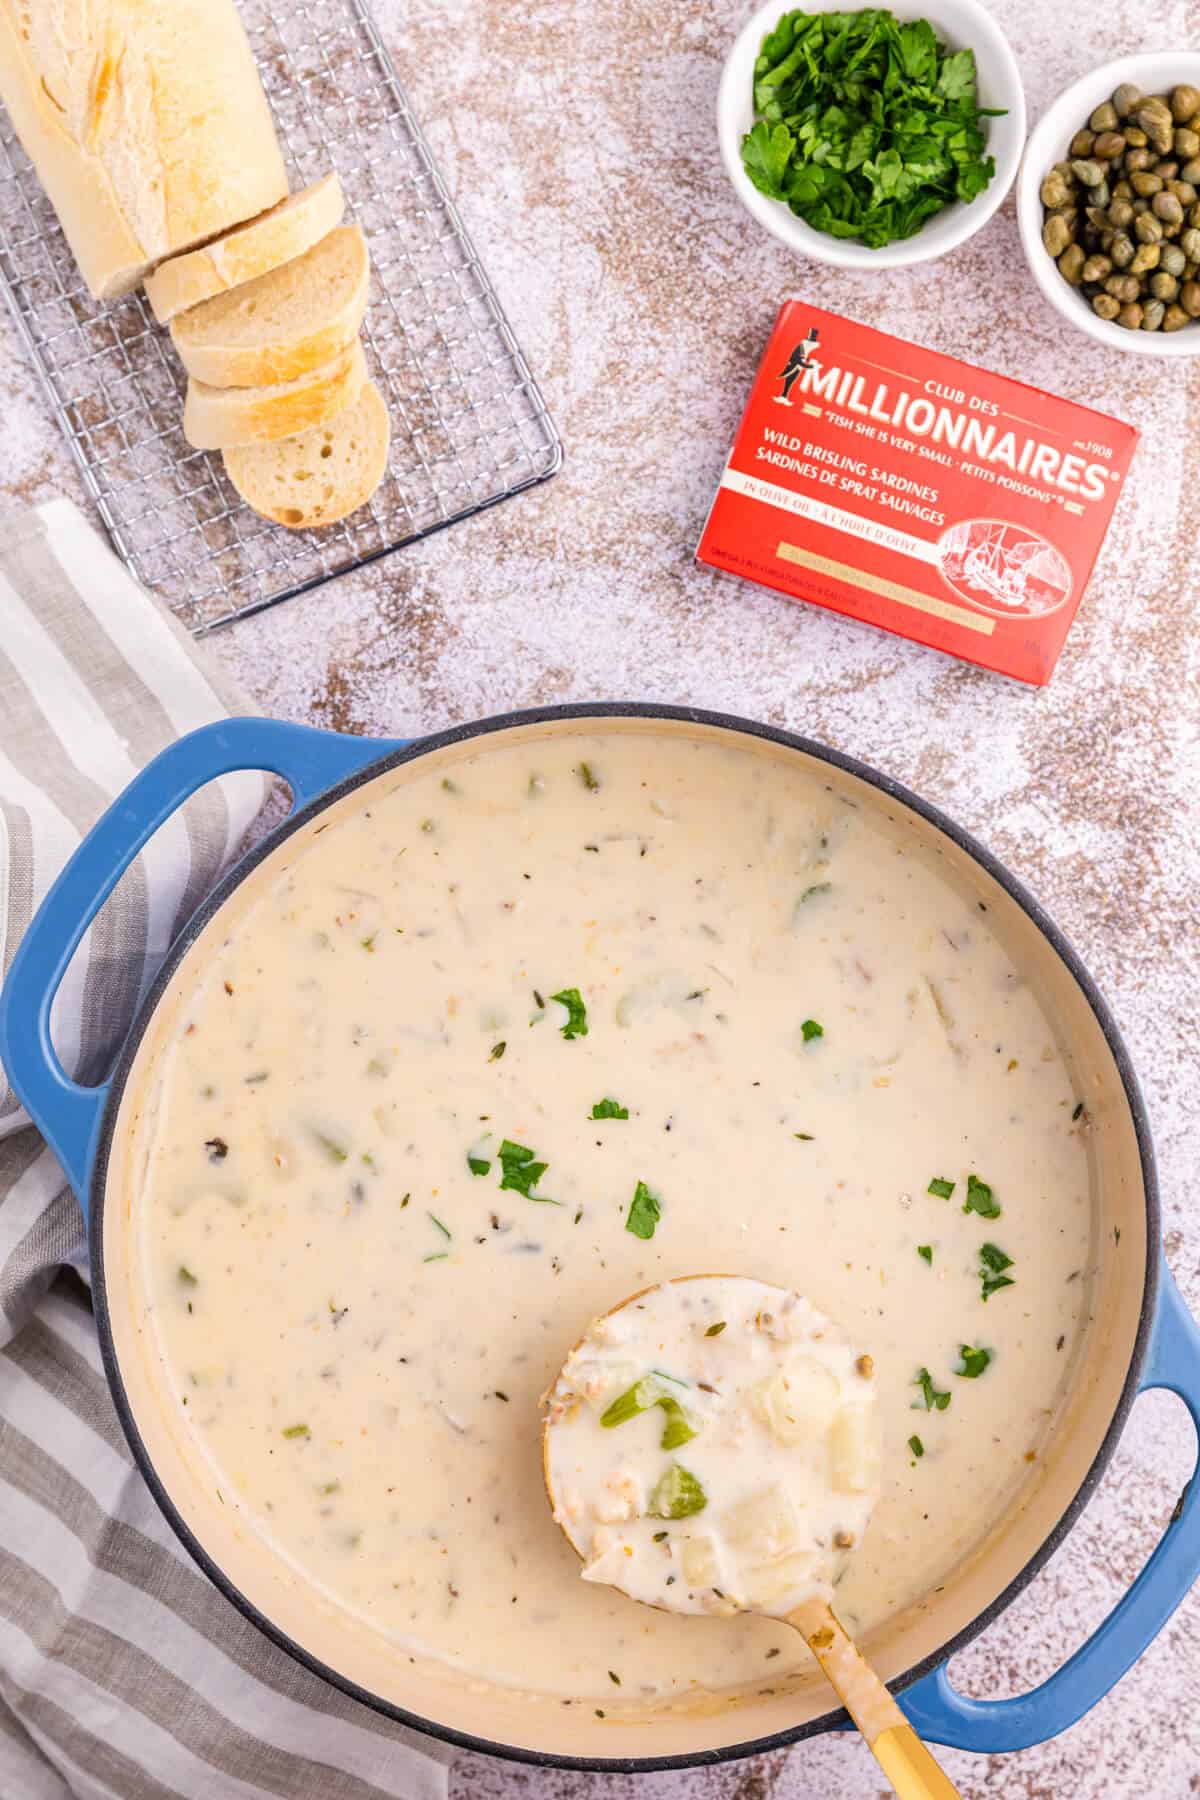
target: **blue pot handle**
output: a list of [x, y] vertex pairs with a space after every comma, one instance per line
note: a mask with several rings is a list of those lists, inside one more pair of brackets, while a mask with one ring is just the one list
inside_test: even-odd
[[[1090, 1638], [1055, 1674], [1025, 1696], [995, 1701], [977, 1701], [962, 1696], [951, 1686], [944, 1664], [899, 1697], [899, 1704], [922, 1737], [943, 1745], [987, 1754], [1020, 1750], [1045, 1741], [1073, 1725], [1107, 1693], [1149, 1646], [1200, 1575], [1200, 1484], [1194, 1471], [1159, 1543], [1127, 1593]], [[1166, 1388], [1182, 1398], [1200, 1435], [1200, 1330], [1186, 1308], [1164, 1259], [1150, 1347], [1139, 1390]]]
[[68, 1078], [50, 1040], [50, 1017], [53, 1000], [72, 956], [92, 920], [138, 852], [181, 804], [213, 778], [236, 771], [268, 770], [288, 781], [294, 796], [292, 812], [403, 743], [361, 739], [268, 719], [233, 718], [201, 727], [168, 746], [141, 771], [88, 834], [51, 887], [18, 948], [0, 995], [0, 1057], [12, 1086], [58, 1158], [86, 1214], [89, 1166], [109, 1085], [87, 1088]]

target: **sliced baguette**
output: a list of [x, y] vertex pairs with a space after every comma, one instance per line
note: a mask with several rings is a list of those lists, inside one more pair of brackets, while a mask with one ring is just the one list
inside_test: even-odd
[[222, 461], [231, 481], [247, 503], [262, 515], [291, 529], [307, 529], [331, 524], [354, 512], [370, 498], [382, 479], [386, 466], [390, 435], [388, 412], [378, 389], [368, 381], [356, 401], [328, 423], [274, 443], [227, 450]]
[[366, 362], [358, 339], [328, 362], [290, 382], [246, 388], [220, 388], [190, 378], [184, 407], [183, 430], [188, 441], [198, 449], [214, 450], [274, 441], [324, 423], [355, 401], [367, 379]]
[[248, 283], [177, 315], [171, 326], [172, 337], [187, 373], [211, 385], [244, 387], [290, 381], [329, 361], [356, 337], [365, 312], [370, 271], [366, 241], [357, 226], [340, 226], [301, 256]]
[[285, 199], [254, 218], [197, 249], [163, 262], [145, 280], [145, 291], [158, 322], [167, 324], [176, 314], [239, 285], [252, 280], [303, 254], [341, 223], [345, 199], [337, 173], [331, 173], [302, 191]]

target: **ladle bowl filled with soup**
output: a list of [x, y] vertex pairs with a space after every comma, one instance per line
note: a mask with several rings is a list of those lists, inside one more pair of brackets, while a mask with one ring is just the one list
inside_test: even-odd
[[[835, 1574], [837, 1612], [929, 1737], [990, 1750], [1038, 1740], [1077, 1718], [1141, 1652], [1200, 1568], [1194, 1489], [1116, 1616], [1034, 1696], [979, 1705], [957, 1698], [943, 1664], [1031, 1578], [1095, 1486], [1139, 1384], [1200, 1388], [1196, 1333], [1159, 1261], [1157, 1200], [1145, 1116], [1117, 1029], [1071, 948], [1007, 872], [946, 819], [887, 779], [820, 746], [755, 724], [692, 712], [611, 704], [522, 714], [391, 747], [250, 719], [205, 729], [152, 764], [79, 852], [27, 935], [0, 1003], [0, 1054], [89, 1208], [94, 1287], [107, 1371], [133, 1451], [170, 1522], [220, 1589], [299, 1660], [367, 1703], [446, 1739], [500, 1754], [593, 1767], [673, 1766], [766, 1748], [831, 1726], [836, 1708], [802, 1641], [777, 1620], [703, 1604], [690, 1617], [646, 1608], [581, 1568], [544, 1502], [539, 1403], [580, 1328], [622, 1296], [704, 1269], [795, 1289], [838, 1326], [871, 1380], [870, 1522]], [[162, 817], [214, 774], [253, 766], [290, 780], [296, 811], [224, 881], [169, 954], [106, 1089], [76, 1088], [49, 1049], [49, 1005], [69, 953], [119, 874]], [[851, 1379], [842, 1366], [757, 1397], [758, 1416], [784, 1439]], [[670, 1380], [618, 1360], [602, 1391], [645, 1390], [658, 1430], [672, 1426]], [[698, 1341], [697, 1366], [719, 1363], [717, 1332]]]

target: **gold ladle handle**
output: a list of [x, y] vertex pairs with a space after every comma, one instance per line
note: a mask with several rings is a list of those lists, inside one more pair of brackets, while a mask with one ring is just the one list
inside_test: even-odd
[[804, 1603], [788, 1616], [787, 1622], [801, 1634], [845, 1706], [900, 1800], [961, 1800], [959, 1792], [911, 1726], [886, 1687], [866, 1661], [826, 1601], [816, 1598]]

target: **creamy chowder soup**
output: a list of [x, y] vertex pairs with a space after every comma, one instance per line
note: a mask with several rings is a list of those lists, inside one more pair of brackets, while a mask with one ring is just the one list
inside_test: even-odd
[[581, 1556], [583, 1579], [611, 1584], [634, 1599], [682, 1613], [733, 1615], [748, 1608], [783, 1617], [814, 1596], [830, 1603], [848, 1557], [862, 1540], [876, 1498], [880, 1469], [873, 1358], [855, 1351], [831, 1322], [795, 1292], [742, 1276], [681, 1277], [642, 1292], [590, 1324], [545, 1400], [544, 1467], [554, 1517]]
[[637, 1289], [696, 1270], [754, 1277], [800, 1290], [872, 1359], [883, 1450], [879, 1504], [835, 1592], [839, 1614], [858, 1636], [926, 1596], [975, 1547], [1030, 1474], [1061, 1397], [1083, 1311], [1091, 1225], [1084, 1125], [1050, 1025], [996, 937], [985, 907], [881, 804], [832, 791], [809, 763], [699, 735], [602, 730], [479, 744], [395, 771], [303, 843], [283, 847], [254, 878], [253, 903], [201, 960], [165, 1062], [138, 1211], [150, 1317], [170, 1383], [223, 1495], [272, 1555], [387, 1639], [481, 1679], [609, 1705], [758, 1679], [808, 1658], [797, 1637], [769, 1619], [673, 1618], [579, 1577], [579, 1561], [552, 1519], [542, 1486], [539, 1401], [586, 1322]]

